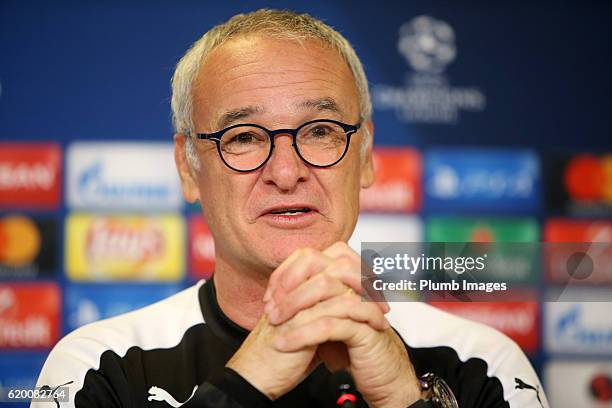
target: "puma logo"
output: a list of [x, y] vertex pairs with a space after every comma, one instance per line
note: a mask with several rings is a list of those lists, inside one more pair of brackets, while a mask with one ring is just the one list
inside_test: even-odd
[[543, 407], [542, 401], [541, 401], [539, 393], [539, 385], [537, 388], [531, 385], [526, 383], [520, 379], [515, 377], [515, 389], [529, 389], [535, 391], [537, 399], [542, 407]]
[[183, 405], [189, 401], [193, 397], [198, 387], [197, 385], [194, 387], [190, 397], [184, 402], [179, 402], [171, 395], [165, 390], [161, 388], [156, 386], [152, 386], [148, 391], [149, 395], [148, 397], [148, 401], [163, 401], [175, 408], [177, 408]]

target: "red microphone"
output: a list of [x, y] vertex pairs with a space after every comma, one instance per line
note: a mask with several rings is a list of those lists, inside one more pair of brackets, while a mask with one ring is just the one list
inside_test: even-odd
[[337, 396], [336, 401], [336, 406], [342, 408], [356, 408], [358, 405], [358, 398], [355, 392], [353, 379], [347, 371], [341, 370], [332, 374], [330, 380], [330, 385], [335, 396]]

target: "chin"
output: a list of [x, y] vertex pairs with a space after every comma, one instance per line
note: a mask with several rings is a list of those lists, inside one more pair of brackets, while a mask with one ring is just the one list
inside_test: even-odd
[[287, 234], [287, 235], [279, 237], [275, 239], [265, 240], [262, 244], [266, 246], [265, 252], [267, 252], [270, 260], [270, 266], [277, 267], [294, 252], [299, 249], [310, 248], [321, 250], [325, 249], [338, 240], [331, 234], [325, 238], [325, 234]]

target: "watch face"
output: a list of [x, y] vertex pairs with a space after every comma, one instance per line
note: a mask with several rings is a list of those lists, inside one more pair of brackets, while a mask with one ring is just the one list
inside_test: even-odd
[[437, 407], [448, 408], [458, 408], [458, 404], [456, 399], [452, 391], [445, 381], [441, 378], [437, 376], [434, 376], [431, 386], [432, 394], [432, 399], [434, 403]]

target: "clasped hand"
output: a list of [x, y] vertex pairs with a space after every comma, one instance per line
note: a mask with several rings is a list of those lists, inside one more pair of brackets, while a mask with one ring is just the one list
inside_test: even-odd
[[339, 242], [323, 251], [308, 249], [297, 250], [274, 271], [270, 278], [264, 299], [265, 311], [259, 322], [227, 365], [273, 400], [285, 394], [302, 381], [323, 361], [331, 372], [343, 368], [351, 373], [358, 389], [370, 407], [406, 407], [420, 398], [420, 387], [403, 342], [389, 325], [384, 315], [390, 309], [386, 303], [365, 302], [361, 300], [361, 258], [344, 243]]

